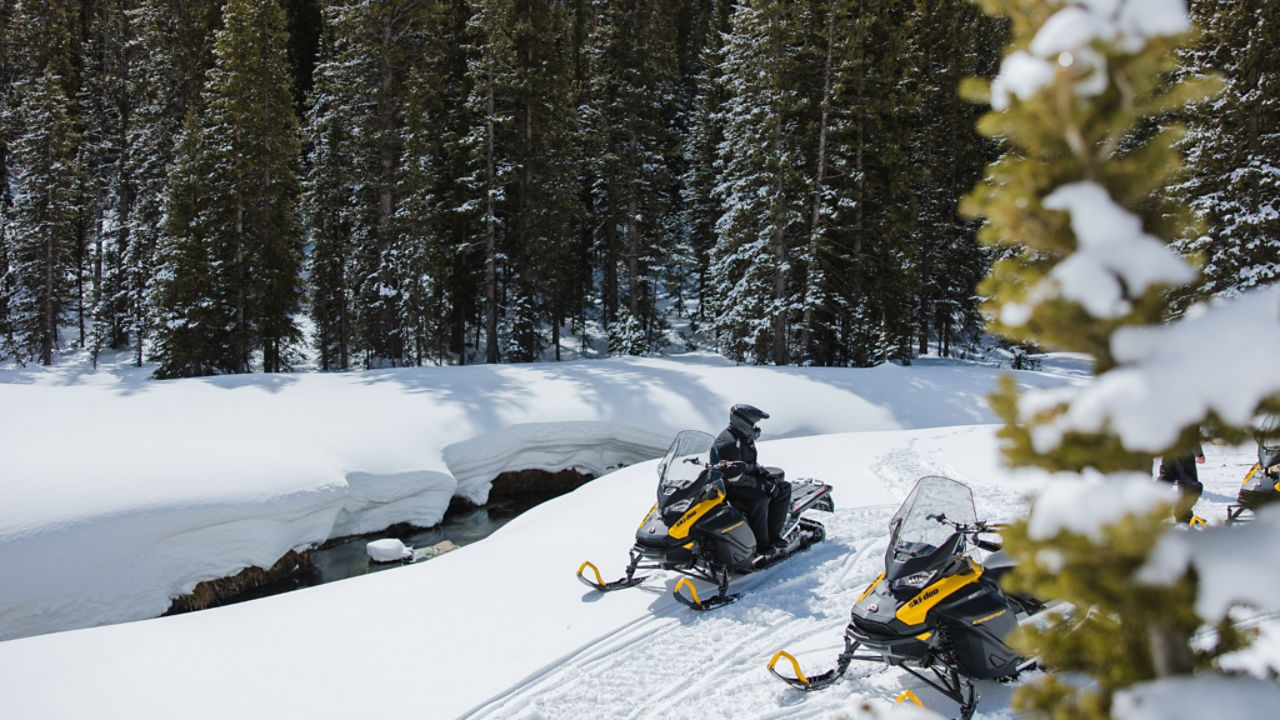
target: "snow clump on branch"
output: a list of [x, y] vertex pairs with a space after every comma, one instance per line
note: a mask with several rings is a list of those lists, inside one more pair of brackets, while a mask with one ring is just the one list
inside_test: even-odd
[[1026, 101], [1054, 80], [1056, 72], [1055, 63], [1063, 68], [1085, 67], [1077, 83], [1077, 94], [1087, 97], [1101, 93], [1107, 86], [1105, 57], [1091, 47], [1096, 40], [1111, 43], [1125, 52], [1136, 53], [1144, 47], [1148, 38], [1177, 35], [1187, 32], [1192, 27], [1184, 0], [1078, 0], [1067, 4], [1047, 20], [1030, 43], [1029, 51], [1014, 51], [1003, 62], [999, 73], [992, 83], [992, 107], [998, 111], [1008, 109], [1012, 94]]

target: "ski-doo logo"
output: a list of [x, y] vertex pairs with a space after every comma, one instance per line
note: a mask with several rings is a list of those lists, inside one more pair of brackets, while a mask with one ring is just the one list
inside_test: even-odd
[[928, 589], [919, 594], [908, 603], [908, 607], [914, 607], [922, 603], [935, 596], [940, 592], [940, 588], [934, 587], [935, 588]]

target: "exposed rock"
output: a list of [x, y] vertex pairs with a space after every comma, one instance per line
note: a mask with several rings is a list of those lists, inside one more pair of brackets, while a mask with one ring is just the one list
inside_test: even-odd
[[174, 598], [165, 616], [216, 606], [251, 590], [307, 572], [311, 569], [310, 550], [298, 551], [290, 550], [270, 568], [248, 567], [233, 576], [198, 583], [191, 593]]

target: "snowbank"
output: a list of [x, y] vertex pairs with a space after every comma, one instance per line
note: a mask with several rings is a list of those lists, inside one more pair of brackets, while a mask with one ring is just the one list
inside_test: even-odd
[[[715, 432], [724, 425], [729, 405], [746, 400], [770, 411], [764, 439], [856, 430], [878, 430], [992, 422], [982, 397], [994, 387], [997, 369], [942, 363], [860, 370], [735, 367], [717, 356], [696, 354], [674, 359], [634, 358], [542, 364], [400, 369], [352, 373], [232, 376], [168, 381], [146, 381], [144, 371], [110, 366], [92, 374], [77, 366], [0, 372], [0, 550], [0, 640], [156, 616], [199, 582], [231, 575], [248, 566], [268, 567], [285, 553], [338, 536], [374, 532], [396, 523], [436, 524], [455, 493], [476, 503], [486, 500], [493, 477], [510, 470], [575, 468], [596, 474], [661, 454], [674, 432], [689, 427]], [[1030, 385], [1055, 386], [1068, 381], [1048, 374], [1023, 373]]]

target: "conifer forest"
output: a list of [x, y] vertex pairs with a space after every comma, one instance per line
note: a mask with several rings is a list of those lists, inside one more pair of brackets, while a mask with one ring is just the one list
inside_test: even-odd
[[[978, 285], [1009, 245], [978, 241], [984, 219], [956, 210], [1003, 148], [974, 127], [989, 107], [963, 91], [965, 78], [991, 78], [1012, 36], [1009, 26], [960, 0], [0, 0], [0, 359], [49, 365], [61, 349], [130, 351], [165, 377], [290, 370], [305, 354], [323, 369], [558, 360], [566, 341], [606, 345], [613, 354], [642, 354], [663, 348], [671, 316], [683, 317], [725, 357], [748, 363], [860, 366], [969, 352], [984, 327]], [[1215, 76], [1219, 92], [1160, 120], [1185, 127], [1175, 145], [1185, 163], [1171, 199], [1192, 209], [1196, 222], [1177, 246], [1203, 267], [1197, 295], [1227, 294], [1277, 281], [1280, 269], [1280, 4], [1272, 0], [1188, 0], [1200, 35], [1177, 62], [1184, 76]]]

